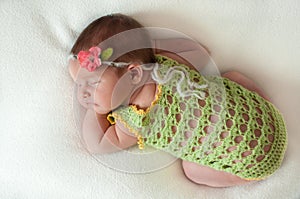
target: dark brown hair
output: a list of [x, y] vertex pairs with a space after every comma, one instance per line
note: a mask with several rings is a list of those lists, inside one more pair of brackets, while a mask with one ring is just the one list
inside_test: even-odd
[[[100, 43], [121, 32], [133, 29], [140, 28], [144, 28], [141, 24], [134, 19], [128, 16], [121, 14], [111, 14], [97, 19], [88, 25], [82, 32], [79, 36], [72, 48], [71, 51], [75, 56], [79, 51], [84, 50], [88, 50], [90, 47], [99, 45]], [[143, 63], [155, 63], [155, 58], [154, 53], [152, 48], [143, 48], [128, 52], [111, 61], [124, 62], [139, 61]], [[129, 45], [134, 41], [135, 45], [139, 42], [145, 43], [145, 41], [149, 43], [149, 47], [151, 41], [149, 35], [145, 31], [141, 31], [139, 34], [134, 36], [134, 39], [130, 39], [125, 38], [116, 42], [111, 44], [109, 47], [111, 47], [115, 50], [122, 45], [124, 46]]]

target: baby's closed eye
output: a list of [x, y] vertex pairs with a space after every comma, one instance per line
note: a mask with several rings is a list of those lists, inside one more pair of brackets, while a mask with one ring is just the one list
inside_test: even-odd
[[99, 80], [97, 81], [95, 81], [88, 84], [91, 86], [96, 86], [102, 82]]

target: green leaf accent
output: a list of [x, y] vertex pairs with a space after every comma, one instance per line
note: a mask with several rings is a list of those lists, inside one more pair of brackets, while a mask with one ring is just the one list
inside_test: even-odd
[[100, 58], [102, 61], [106, 61], [107, 60], [111, 57], [113, 53], [113, 49], [112, 48], [109, 48], [105, 49], [105, 50], [101, 52]]

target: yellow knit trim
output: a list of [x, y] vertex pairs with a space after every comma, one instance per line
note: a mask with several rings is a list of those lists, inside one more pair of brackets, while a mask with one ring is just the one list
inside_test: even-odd
[[117, 122], [115, 122], [115, 118], [111, 113], [107, 115], [107, 119], [111, 125], [113, 125]]
[[157, 87], [157, 93], [155, 94], [155, 98], [151, 103], [151, 104], [146, 110], [140, 109], [138, 109], [136, 105], [131, 105], [132, 108], [135, 113], [139, 115], [146, 115], [150, 110], [158, 101], [158, 100], [161, 96], [162, 91], [162, 87], [163, 86], [159, 85]]
[[253, 181], [259, 181], [265, 179], [263, 178], [247, 178], [244, 180]]

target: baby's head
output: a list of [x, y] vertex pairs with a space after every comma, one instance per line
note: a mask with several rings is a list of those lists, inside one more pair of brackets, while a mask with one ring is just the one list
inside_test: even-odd
[[[94, 21], [85, 28], [76, 41], [71, 51], [74, 56], [75, 57], [69, 60], [69, 70], [72, 77], [79, 87], [78, 96], [79, 102], [86, 108], [103, 105], [102, 109], [97, 112], [101, 113], [105, 113], [119, 104], [119, 100], [125, 100], [127, 94], [120, 92], [120, 89], [115, 89], [122, 87], [124, 91], [128, 90], [124, 86], [128, 83], [129, 78], [134, 79], [136, 75], [139, 80], [142, 72], [140, 64], [155, 63], [155, 56], [152, 48], [148, 48], [151, 46], [151, 41], [146, 30], [145, 30], [141, 24], [132, 18], [121, 14], [114, 14], [102, 17]], [[96, 61], [97, 67], [86, 67], [81, 58], [85, 58], [87, 54], [100, 55], [109, 52], [104, 61], [100, 59], [100, 65], [98, 61]], [[110, 89], [116, 91], [113, 93], [109, 93], [105, 94], [101, 91], [102, 83], [106, 77], [106, 82], [111, 81]], [[109, 100], [101, 100], [101, 105], [98, 99], [101, 94], [103, 97]], [[120, 34], [118, 33], [127, 32], [128, 30], [129, 34]], [[125, 73], [131, 70], [131, 74]], [[136, 30], [136, 29], [140, 31], [129, 31], [130, 30]], [[118, 102], [113, 102], [116, 98]], [[84, 69], [80, 70], [82, 68], [86, 68], [87, 70]], [[90, 63], [91, 58], [88, 60]], [[92, 61], [95, 63], [94, 58]], [[141, 48], [136, 47], [141, 46]]]
[[[86, 51], [92, 47], [97, 46], [103, 42], [116, 35], [119, 33], [133, 29], [144, 28], [141, 24], [134, 19], [128, 16], [120, 14], [114, 14], [110, 15], [104, 16], [94, 21], [85, 28], [79, 36], [71, 50], [71, 54], [77, 55], [80, 51], [84, 50]], [[146, 31], [138, 31], [131, 39], [125, 38], [126, 36], [122, 36], [115, 39], [107, 43], [103, 48], [108, 47], [113, 48], [116, 54], [118, 49], [130, 45], [141, 45], [146, 42], [151, 43], [150, 39]], [[114, 62], [131, 62], [136, 61], [144, 63], [153, 63], [155, 58], [152, 48], [147, 48], [145, 49], [139, 49], [125, 53], [126, 54], [121, 55], [114, 60]]]

